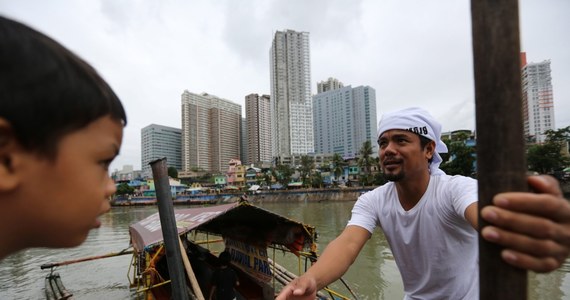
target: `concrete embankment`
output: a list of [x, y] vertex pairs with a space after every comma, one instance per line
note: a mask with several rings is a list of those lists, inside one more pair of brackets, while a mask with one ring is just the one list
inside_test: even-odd
[[372, 189], [372, 188], [357, 188], [335, 189], [326, 189], [314, 190], [312, 189], [304, 190], [275, 191], [267, 192], [263, 191], [253, 195], [248, 195], [250, 201], [254, 202], [261, 201], [288, 202], [312, 202], [335, 201], [356, 201], [361, 194]]

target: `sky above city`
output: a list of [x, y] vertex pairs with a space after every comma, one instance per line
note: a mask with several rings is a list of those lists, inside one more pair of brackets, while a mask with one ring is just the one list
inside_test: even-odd
[[[442, 122], [443, 130], [475, 129], [475, 112], [470, 2], [465, 0], [424, 1], [420, 0], [354, 0], [350, 1], [330, 0], [307, 1], [303, 0], [201, 1], [170, 0], [166, 1], [124, 0], [77, 1], [67, 0], [34, 1], [30, 0], [0, 0], [0, 14], [20, 21], [52, 37], [92, 64], [109, 83], [123, 102], [128, 116], [121, 152], [111, 167], [111, 171], [132, 164], [136, 170], [141, 168], [141, 128], [153, 124], [181, 128], [181, 94], [185, 90], [195, 93], [205, 92], [240, 104], [245, 118], [244, 97], [250, 93], [270, 94], [269, 67], [269, 51], [275, 31], [288, 29], [310, 32], [311, 70], [312, 92], [316, 94], [316, 83], [333, 77], [352, 87], [367, 85], [375, 89], [378, 119], [385, 112], [411, 106], [422, 106]], [[527, 52], [527, 62], [551, 61], [556, 128], [570, 126], [570, 40], [568, 36], [570, 0], [535, 1], [523, 0], [519, 2], [521, 50]]]

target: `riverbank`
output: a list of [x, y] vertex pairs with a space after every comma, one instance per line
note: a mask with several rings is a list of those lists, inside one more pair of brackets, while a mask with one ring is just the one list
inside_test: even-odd
[[[345, 188], [309, 189], [279, 190], [270, 190], [251, 192], [247, 192], [248, 200], [254, 203], [266, 201], [273, 202], [312, 202], [335, 201], [356, 201], [361, 194], [373, 189], [375, 187], [349, 187]], [[243, 194], [242, 192], [239, 193], [200, 194], [192, 195], [181, 195], [172, 200], [175, 205], [199, 205], [206, 204], [225, 203], [239, 201]], [[111, 205], [116, 206], [125, 206], [156, 205], [156, 197], [144, 197], [117, 197], [111, 201]]]
[[[360, 195], [375, 188], [376, 187], [348, 187], [345, 188], [307, 189], [281, 190], [269, 190], [253, 192], [248, 192], [248, 200], [254, 203], [265, 202], [319, 202], [352, 201], [356, 201]], [[244, 193], [221, 193], [219, 194], [207, 194], [185, 195], [179, 196], [172, 201], [176, 205], [197, 205], [221, 203], [225, 203], [239, 201]], [[116, 198], [110, 203], [114, 206], [127, 206], [150, 205], [156, 205], [156, 197], [132, 197], [130, 198]], [[561, 183], [561, 188], [566, 198], [570, 200], [570, 182]]]

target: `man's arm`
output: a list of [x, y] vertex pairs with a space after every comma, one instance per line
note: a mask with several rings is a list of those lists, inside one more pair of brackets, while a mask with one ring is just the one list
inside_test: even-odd
[[508, 263], [514, 266], [538, 272], [548, 272], [559, 268], [567, 258], [570, 253], [570, 201], [564, 199], [558, 183], [552, 176], [532, 176], [527, 180], [534, 193], [511, 192], [497, 194], [493, 199], [493, 205], [486, 206], [481, 212], [483, 218], [493, 225], [484, 227], [481, 233], [486, 240], [496, 243], [505, 247], [501, 254], [503, 259]]
[[316, 263], [304, 274], [287, 285], [275, 300], [296, 299], [309, 299], [314, 300], [317, 291], [338, 279], [345, 273], [355, 260], [364, 245], [370, 237], [370, 232], [363, 228], [358, 226], [351, 225], [346, 227], [340, 235], [328, 245]]

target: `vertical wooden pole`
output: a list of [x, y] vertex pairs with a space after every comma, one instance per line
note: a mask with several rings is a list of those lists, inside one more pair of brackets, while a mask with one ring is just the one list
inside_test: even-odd
[[[526, 191], [526, 163], [525, 159], [522, 114], [519, 25], [517, 0], [471, 0], [476, 110], [477, 160], [479, 191], [479, 209], [490, 204], [495, 194], [506, 191]], [[506, 264], [500, 257], [501, 246], [487, 242], [479, 236], [480, 272], [480, 299], [527, 299], [527, 272]], [[489, 225], [479, 217], [479, 228]]]
[[169, 274], [171, 282], [171, 287], [172, 299], [189, 300], [188, 296], [183, 262], [179, 245], [179, 239], [174, 212], [172, 199], [167, 171], [166, 157], [150, 162], [153, 175], [161, 225], [164, 241]]

